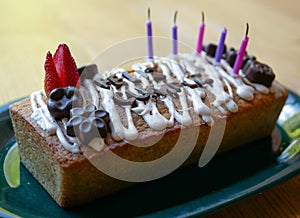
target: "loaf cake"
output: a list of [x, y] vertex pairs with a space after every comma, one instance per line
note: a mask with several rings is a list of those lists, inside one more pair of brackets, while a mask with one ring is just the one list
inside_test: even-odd
[[[170, 172], [181, 165], [195, 164], [205, 157], [210, 146], [217, 146], [218, 153], [230, 150], [267, 136], [273, 131], [277, 119], [287, 97], [287, 91], [274, 79], [275, 75], [270, 67], [257, 60], [254, 56], [246, 55], [241, 69], [238, 75], [231, 74], [237, 51], [233, 49], [225, 49], [220, 64], [214, 63], [215, 45], [211, 44], [204, 47], [201, 54], [179, 54], [175, 56], [160, 57], [135, 63], [127, 69], [118, 68], [105, 72], [99, 72], [96, 65], [89, 65], [77, 68], [66, 44], [60, 44], [53, 57], [49, 51], [46, 58], [44, 90], [32, 93], [30, 97], [10, 106], [10, 113], [22, 163], [61, 207], [70, 207], [83, 204], [98, 198], [112, 193], [141, 181], [147, 181], [166, 175], [166, 164], [149, 170], [146, 165], [162, 160], [170, 153], [169, 160]], [[145, 169], [127, 168], [126, 164], [122, 165], [123, 160], [137, 165], [145, 164]]]

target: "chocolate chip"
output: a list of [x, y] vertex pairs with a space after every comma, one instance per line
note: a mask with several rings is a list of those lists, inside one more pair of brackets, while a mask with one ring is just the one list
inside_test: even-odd
[[196, 83], [194, 83], [192, 84], [185, 81], [184, 80], [181, 84], [185, 86], [187, 86], [193, 89], [199, 87]]
[[145, 72], [146, 73], [152, 73], [156, 71], [155, 67], [148, 67], [144, 70]]
[[150, 98], [150, 93], [137, 87], [134, 88], [140, 93], [138, 95], [134, 93], [129, 90], [126, 91], [126, 92], [128, 95], [129, 96], [136, 98], [137, 100], [145, 102], [149, 100]]
[[160, 89], [161, 90], [155, 89], [153, 89], [153, 93], [163, 98], [164, 98], [168, 95], [167, 94], [164, 90]]
[[135, 98], [133, 97], [131, 97], [127, 99], [122, 98], [121, 96], [115, 95], [114, 94], [113, 98], [115, 102], [121, 106], [130, 106], [134, 104], [135, 100]]
[[123, 77], [136, 84], [137, 83], [142, 82], [138, 79], [130, 76], [130, 75], [127, 71], [123, 71], [122, 74]]
[[94, 82], [96, 85], [102, 87], [100, 88], [110, 89], [111, 82], [107, 79], [103, 80], [96, 79], [95, 81], [94, 79]]
[[141, 95], [138, 95], [136, 98], [137, 100], [145, 102], [149, 100], [150, 98], [150, 94], [149, 93], [145, 93]]
[[92, 122], [90, 120], [86, 119], [80, 124], [79, 129], [79, 135], [77, 136], [80, 141], [83, 145], [87, 145], [93, 138], [97, 137], [97, 134], [96, 136], [95, 131], [92, 131], [93, 127]]
[[213, 80], [209, 78], [210, 79], [204, 79], [206, 80], [202, 83], [210, 85], [212, 87], [214, 86], [212, 85], [214, 81]]
[[123, 85], [123, 79], [122, 78], [118, 78], [115, 74], [114, 76], [110, 76], [108, 79], [111, 83], [112, 84], [118, 89]]
[[100, 118], [96, 118], [91, 122], [93, 122], [93, 126], [94, 124], [95, 126], [98, 130], [99, 133], [102, 138], [106, 138], [107, 134], [107, 128], [106, 124], [104, 120]]
[[217, 49], [217, 45], [212, 43], [209, 43], [209, 44], [203, 47], [203, 48], [207, 55], [211, 57], [215, 57], [216, 49]]
[[193, 76], [192, 78], [194, 82], [198, 84], [199, 87], [203, 87], [203, 81], [197, 76]]
[[67, 135], [74, 137], [75, 137], [75, 133], [77, 132], [78, 134], [80, 124], [83, 122], [84, 118], [81, 116], [75, 116], [73, 117], [68, 121], [66, 125], [66, 129]]
[[254, 83], [257, 83], [265, 85], [266, 87], [270, 87], [271, 86], [273, 81], [275, 78], [275, 74], [274, 74], [272, 69], [267, 65], [259, 62], [258, 61], [248, 60], [248, 61], [244, 68], [243, 67], [243, 71], [245, 75], [248, 80]]
[[81, 94], [75, 87], [68, 87], [64, 88], [57, 88], [53, 90], [52, 91], [49, 96], [47, 106], [50, 113], [56, 120], [59, 120], [63, 118], [69, 118], [70, 116], [70, 110], [74, 107], [81, 105], [83, 101]]
[[61, 88], [57, 88], [57, 90], [56, 88], [54, 92], [54, 90], [50, 93], [49, 98], [52, 99], [56, 101], [58, 101], [64, 97], [66, 93], [65, 94], [65, 89]]
[[107, 124], [108, 125], [110, 121], [109, 114], [107, 111], [103, 110], [98, 110], [94, 111], [93, 115], [92, 113], [90, 117], [100, 118], [104, 120]]
[[84, 106], [84, 110], [86, 114], [86, 116], [88, 116], [97, 109], [95, 105], [93, 104], [88, 104]]

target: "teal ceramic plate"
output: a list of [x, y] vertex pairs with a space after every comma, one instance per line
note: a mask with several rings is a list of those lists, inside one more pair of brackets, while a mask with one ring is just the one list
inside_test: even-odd
[[16, 188], [10, 188], [5, 179], [3, 172], [3, 162], [8, 150], [14, 143], [13, 131], [8, 113], [8, 105], [2, 106], [0, 110], [0, 183], [1, 192], [0, 199], [0, 216], [9, 217], [13, 214], [23, 217], [128, 217], [136, 216], [165, 217], [185, 216], [186, 217], [204, 215], [266, 189], [295, 175], [300, 172], [300, 158], [298, 158], [299, 144], [298, 140], [300, 127], [300, 98], [295, 94], [289, 91], [289, 97], [280, 116], [276, 130], [273, 135], [244, 147], [215, 157], [204, 169], [197, 166], [186, 167], [158, 180], [137, 185], [94, 202], [88, 205], [71, 209], [61, 209], [21, 164], [20, 168], [21, 178], [20, 185]]

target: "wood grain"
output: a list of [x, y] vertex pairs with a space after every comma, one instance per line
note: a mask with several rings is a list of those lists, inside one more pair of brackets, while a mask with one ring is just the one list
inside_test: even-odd
[[[20, 1], [1, 0], [0, 5], [0, 99], [0, 104], [25, 96], [36, 90], [43, 88], [43, 79], [44, 75], [43, 64], [47, 50], [54, 52], [59, 42], [66, 42], [70, 47], [77, 62], [78, 66], [88, 63], [99, 53], [110, 46], [121, 41], [145, 35], [145, 23], [147, 6], [152, 8], [153, 34], [159, 36], [170, 37], [172, 20], [174, 11], [178, 9], [179, 40], [193, 47], [195, 46], [199, 24], [201, 20], [201, 11], [205, 12], [207, 26], [204, 41], [208, 42], [213, 41], [217, 43], [221, 28], [225, 26], [228, 30], [227, 44], [238, 47], [243, 36], [246, 22], [250, 24], [250, 40], [248, 52], [255, 55], [261, 60], [271, 65], [276, 73], [277, 80], [289, 88], [300, 94], [300, 79], [298, 70], [300, 69], [300, 2], [296, 0], [281, 1], [277, 0], [252, 0], [202, 1], [196, 0], [178, 1], [148, 1], [144, 0], [136, 1], [122, 0], [110, 1], [89, 0], [81, 1], [61, 1], [57, 0], [49, 1], [38, 1], [34, 0]], [[261, 217], [291, 217], [300, 216], [300, 175], [288, 181], [256, 196], [217, 212], [212, 217], [242, 216]]]

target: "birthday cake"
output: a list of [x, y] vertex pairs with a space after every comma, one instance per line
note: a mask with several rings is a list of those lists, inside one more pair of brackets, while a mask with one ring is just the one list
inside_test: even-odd
[[[128, 69], [116, 68], [106, 72], [98, 72], [97, 65], [92, 64], [78, 68], [66, 44], [60, 44], [54, 55], [47, 53], [45, 64], [45, 81], [43, 90], [32, 93], [29, 98], [11, 105], [10, 112], [22, 163], [61, 207], [69, 207], [82, 204], [132, 185], [139, 180], [126, 176], [140, 173], [119, 164], [112, 157], [112, 153], [121, 159], [134, 163], [148, 163], [165, 158], [171, 152], [170, 164], [180, 158], [184, 165], [195, 163], [200, 160], [204, 166], [215, 154], [236, 148], [270, 135], [276, 125], [276, 121], [287, 97], [287, 91], [274, 80], [275, 76], [270, 66], [262, 63], [253, 56], [239, 52], [232, 48], [227, 50], [224, 44], [220, 53], [217, 45], [209, 44], [196, 53], [177, 53], [167, 57], [153, 57], [134, 63]], [[107, 161], [111, 169], [110, 173], [102, 168]], [[241, 61], [237, 71], [235, 66], [239, 59]], [[119, 177], [115, 175], [118, 169], [121, 173]], [[162, 166], [153, 170], [158, 171], [166, 166]], [[188, 153], [187, 157], [182, 157], [182, 153]], [[154, 179], [147, 176], [145, 181]], [[190, 151], [186, 152], [188, 146]]]

